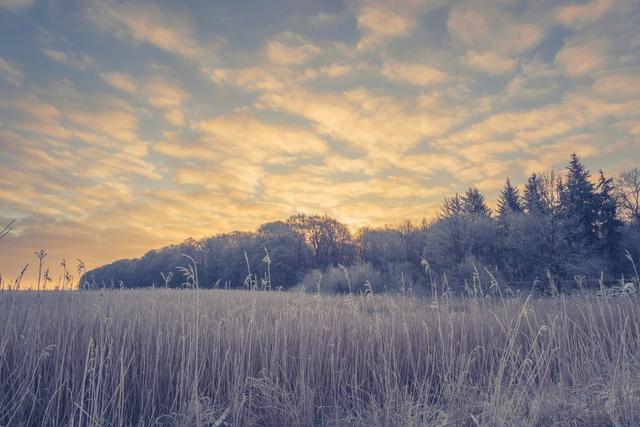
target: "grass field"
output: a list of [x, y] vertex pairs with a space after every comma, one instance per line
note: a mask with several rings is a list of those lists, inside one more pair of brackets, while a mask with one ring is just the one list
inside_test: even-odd
[[640, 424], [640, 309], [637, 296], [606, 298], [575, 296], [540, 300], [519, 298], [430, 299], [386, 296], [322, 296], [297, 293], [150, 289], [133, 291], [0, 292], [0, 425], [427, 425], [636, 425]]

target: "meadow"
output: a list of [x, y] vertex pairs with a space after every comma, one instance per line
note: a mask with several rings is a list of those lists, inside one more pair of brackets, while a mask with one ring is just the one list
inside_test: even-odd
[[639, 425], [640, 421], [640, 308], [637, 295], [599, 296], [590, 293], [542, 298], [527, 296], [502, 297], [499, 291], [470, 297], [306, 294], [297, 292], [184, 289], [149, 289], [60, 292], [0, 292], [0, 425], [92, 425], [243, 425], [386, 425], [491, 426], [524, 425]]

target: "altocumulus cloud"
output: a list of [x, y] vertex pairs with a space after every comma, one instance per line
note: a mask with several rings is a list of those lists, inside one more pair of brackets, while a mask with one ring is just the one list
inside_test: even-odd
[[0, 272], [13, 276], [39, 246], [46, 246], [53, 258], [84, 256], [90, 266], [124, 256], [137, 256], [154, 246], [233, 229], [245, 229], [301, 211], [334, 214], [355, 227], [433, 215], [445, 195], [477, 183], [492, 199], [505, 176], [520, 183], [528, 172], [565, 161], [567, 154], [576, 150], [587, 162], [613, 173], [638, 163], [640, 125], [639, 38], [640, 5], [630, 0], [554, 1], [352, 1], [330, 5], [320, 2], [253, 4], [250, 14], [236, 2], [92, 1], [80, 3], [0, 0], [0, 169], [0, 220], [19, 218], [17, 234], [11, 237], [12, 253], [0, 252]]

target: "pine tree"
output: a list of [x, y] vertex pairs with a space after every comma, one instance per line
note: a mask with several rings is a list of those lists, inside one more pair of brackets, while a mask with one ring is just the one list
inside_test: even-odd
[[491, 212], [490, 208], [486, 204], [485, 200], [485, 196], [475, 187], [470, 187], [462, 198], [464, 213], [470, 215], [480, 215], [489, 216]]
[[606, 258], [613, 258], [617, 254], [621, 237], [620, 227], [624, 224], [618, 219], [618, 206], [614, 194], [613, 178], [605, 178], [604, 173], [600, 170], [599, 182], [596, 188], [597, 206], [597, 213], [596, 227], [600, 244], [601, 252]]
[[463, 201], [461, 196], [457, 193], [453, 196], [449, 197], [445, 197], [444, 202], [442, 208], [441, 217], [446, 219], [447, 218], [457, 217], [462, 216], [464, 212]]
[[463, 197], [456, 193], [454, 196], [445, 198], [441, 215], [441, 222], [447, 235], [446, 241], [450, 255], [455, 262], [461, 262], [464, 256], [464, 241], [465, 217]]
[[499, 196], [498, 203], [498, 213], [499, 217], [503, 217], [508, 214], [513, 213], [522, 213], [523, 209], [520, 198], [519, 192], [517, 188], [511, 185], [509, 178], [507, 178], [504, 187]]
[[561, 208], [561, 212], [569, 241], [575, 249], [581, 251], [597, 242], [596, 226], [597, 212], [597, 200], [594, 187], [590, 180], [590, 173], [584, 166], [577, 155], [573, 153], [567, 169], [567, 175], [562, 189], [560, 194]]
[[534, 173], [528, 178], [524, 191], [523, 203], [525, 212], [529, 214], [540, 214], [546, 212], [546, 207], [543, 196], [543, 185], [542, 180], [538, 174]]

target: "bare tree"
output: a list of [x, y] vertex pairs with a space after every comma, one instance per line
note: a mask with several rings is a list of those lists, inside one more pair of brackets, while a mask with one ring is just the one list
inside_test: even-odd
[[345, 263], [349, 256], [349, 245], [351, 241], [351, 235], [347, 226], [328, 216], [298, 214], [289, 218], [287, 222], [297, 235], [301, 236], [310, 246], [312, 250], [316, 266], [325, 266], [329, 264]]
[[615, 195], [619, 203], [621, 215], [626, 221], [640, 223], [640, 170], [637, 166], [632, 169], [625, 171], [617, 178], [615, 188]]

